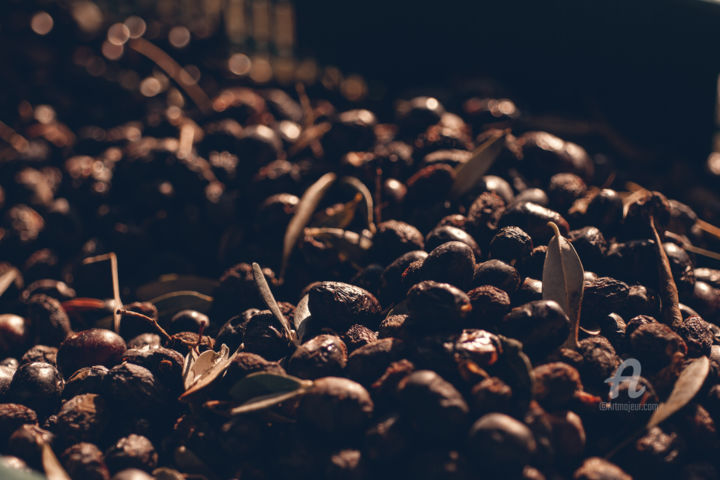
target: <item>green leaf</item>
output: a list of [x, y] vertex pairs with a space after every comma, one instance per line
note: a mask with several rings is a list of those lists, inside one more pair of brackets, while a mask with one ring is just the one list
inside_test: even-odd
[[177, 291], [164, 294], [149, 301], [158, 308], [158, 317], [159, 321], [168, 319], [178, 312], [183, 310], [190, 309], [204, 313], [210, 310], [213, 298], [207, 295], [194, 291]]
[[688, 404], [700, 390], [704, 383], [710, 369], [710, 362], [708, 357], [704, 356], [694, 360], [691, 364], [687, 366], [679, 376], [668, 399], [659, 405], [649, 420], [647, 426], [647, 430], [658, 425]]
[[468, 161], [455, 168], [455, 179], [450, 192], [451, 197], [456, 198], [460, 197], [472, 189], [485, 174], [492, 165], [501, 152], [504, 145], [504, 140], [507, 132], [503, 131], [496, 134], [487, 139], [484, 143], [477, 147]]
[[584, 271], [583, 266], [572, 244], [560, 234], [558, 227], [553, 222], [549, 222], [549, 226], [554, 230], [555, 234], [549, 242], [543, 268], [542, 283], [542, 299], [547, 300], [553, 300], [557, 302], [569, 318], [571, 322], [571, 330], [565, 345], [569, 348], [577, 348], [577, 344], [581, 305], [584, 291]]
[[207, 295], [211, 295], [219, 284], [218, 280], [191, 275], [167, 274], [161, 276], [155, 281], [141, 286], [136, 289], [136, 296], [141, 301], [147, 301], [165, 294], [180, 291], [195, 291]]
[[333, 173], [327, 173], [321, 177], [305, 191], [301, 198], [294, 215], [288, 225], [285, 233], [283, 246], [282, 263], [280, 278], [284, 278], [285, 271], [291, 254], [296, 244], [303, 234], [305, 228], [308, 224], [323, 197], [330, 187], [335, 183], [337, 176]]
[[234, 400], [245, 403], [255, 398], [275, 394], [283, 394], [300, 390], [308, 387], [312, 385], [311, 381], [304, 380], [288, 375], [283, 375], [261, 372], [248, 375], [237, 382], [230, 388], [229, 393], [230, 397]]

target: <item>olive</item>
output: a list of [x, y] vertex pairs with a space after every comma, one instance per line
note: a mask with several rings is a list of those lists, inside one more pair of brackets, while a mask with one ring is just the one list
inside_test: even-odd
[[64, 340], [58, 349], [57, 358], [58, 366], [63, 373], [68, 376], [80, 368], [100, 365], [111, 367], [119, 363], [126, 348], [125, 341], [117, 334], [107, 329], [89, 329], [74, 333]]
[[500, 413], [490, 413], [477, 420], [471, 427], [468, 444], [468, 448], [471, 454], [471, 459], [479, 465], [486, 467], [491, 470], [499, 471], [505, 473], [519, 473], [534, 455], [537, 447], [533, 434], [527, 426], [510, 416]]
[[570, 331], [570, 321], [557, 302], [550, 300], [537, 300], [512, 309], [503, 319], [500, 325], [500, 333], [521, 341], [525, 352], [532, 357], [540, 358], [550, 353], [565, 341]]
[[489, 257], [492, 259], [497, 259], [513, 266], [521, 263], [529, 257], [533, 249], [533, 243], [531, 237], [519, 227], [510, 226], [499, 229], [490, 242]]
[[425, 260], [423, 261], [420, 273], [423, 279], [449, 283], [458, 287], [464, 290], [468, 289], [472, 284], [475, 271], [475, 257], [471, 248], [467, 244], [456, 241], [444, 243], [432, 250]]
[[434, 372], [429, 370], [420, 370], [412, 373], [403, 379], [398, 386], [398, 395], [403, 414], [407, 417], [413, 431], [417, 434], [434, 440], [449, 439], [464, 431], [467, 427], [469, 408], [466, 402], [458, 390], [450, 383]]
[[315, 321], [321, 324], [342, 332], [348, 329], [352, 324], [359, 324], [374, 328], [379, 324], [379, 316], [381, 309], [379, 302], [371, 293], [359, 287], [341, 282], [321, 282], [310, 289], [308, 293], [309, 297], [309, 308]]
[[430, 281], [422, 281], [411, 288], [408, 293], [407, 304], [413, 322], [425, 329], [433, 330], [453, 328], [457, 326], [467, 315], [472, 309], [469, 298], [464, 292], [449, 284]]

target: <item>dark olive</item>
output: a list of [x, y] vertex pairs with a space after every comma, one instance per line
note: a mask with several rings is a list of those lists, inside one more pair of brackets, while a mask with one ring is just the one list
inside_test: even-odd
[[87, 442], [81, 442], [72, 445], [62, 452], [60, 458], [65, 469], [72, 478], [85, 478], [89, 480], [109, 480], [110, 474], [104, 460], [103, 452], [95, 445]]
[[96, 365], [111, 367], [119, 363], [126, 348], [125, 341], [117, 334], [107, 329], [89, 329], [74, 333], [65, 339], [58, 350], [57, 359], [59, 368], [67, 377], [80, 368]]
[[420, 274], [423, 279], [449, 283], [465, 290], [469, 288], [473, 282], [473, 278], [475, 271], [475, 257], [471, 248], [467, 244], [457, 241], [452, 241], [442, 244], [431, 251], [427, 258], [423, 261]]
[[342, 340], [338, 337], [331, 335], [319, 335], [302, 344], [288, 359], [288, 371], [292, 374], [304, 378], [313, 379], [326, 376], [331, 376], [339, 374], [345, 366], [347, 362], [347, 348]]
[[471, 302], [472, 309], [468, 319], [472, 325], [481, 328], [486, 328], [495, 329], [510, 309], [510, 298], [505, 291], [491, 285], [484, 285], [470, 290], [467, 294]]
[[525, 352], [534, 357], [541, 357], [550, 353], [564, 342], [569, 334], [570, 322], [567, 316], [555, 301], [547, 300], [537, 300], [513, 309], [505, 316], [500, 325], [500, 333], [521, 341]]
[[533, 178], [548, 178], [553, 174], [559, 172], [568, 172], [577, 174], [585, 180], [591, 180], [594, 174], [594, 166], [586, 151], [578, 145], [561, 139], [547, 132], [527, 132], [517, 139], [521, 150], [522, 160], [521, 164], [524, 171]]
[[396, 301], [406, 293], [401, 286], [402, 276], [406, 269], [413, 263], [419, 261], [422, 263], [428, 255], [425, 251], [419, 250], [416, 250], [406, 253], [400, 256], [387, 266], [383, 272], [381, 279], [381, 298], [385, 304]]
[[57, 299], [42, 294], [38, 294], [28, 299], [27, 304], [28, 312], [27, 319], [31, 327], [33, 335], [36, 339], [37, 343], [43, 343], [48, 345], [57, 346], [71, 333], [70, 321], [65, 311]]
[[420, 436], [435, 440], [448, 439], [464, 431], [467, 427], [469, 409], [467, 404], [462, 396], [453, 385], [445, 380], [436, 373], [429, 370], [420, 370], [412, 373], [403, 379], [398, 386], [398, 395], [403, 414], [407, 416], [413, 431]]
[[183, 331], [200, 331], [201, 329], [205, 331], [209, 327], [210, 323], [208, 316], [200, 312], [193, 310], [182, 310], [173, 316], [170, 322], [168, 329], [168, 333], [177, 333]]
[[520, 264], [529, 257], [533, 249], [533, 243], [531, 237], [521, 229], [517, 227], [505, 227], [498, 230], [490, 242], [489, 257], [492, 259], [498, 259], [512, 266]]
[[412, 138], [424, 131], [430, 126], [438, 123], [445, 112], [443, 105], [434, 97], [419, 96], [407, 101], [400, 102], [397, 107], [396, 113], [398, 120], [398, 124], [401, 130], [401, 135]]
[[420, 325], [423, 329], [438, 330], [456, 327], [467, 315], [472, 308], [468, 297], [464, 292], [449, 284], [430, 281], [423, 281], [412, 287], [408, 293], [407, 304], [414, 324]]
[[371, 397], [362, 385], [345, 378], [333, 377], [324, 377], [316, 380], [310, 391], [302, 397], [299, 409], [299, 419], [309, 427], [328, 434], [338, 433], [357, 432], [365, 427], [372, 415], [374, 407]]
[[569, 230], [569, 226], [566, 220], [557, 212], [530, 202], [516, 203], [508, 207], [503, 213], [498, 224], [500, 227], [511, 226], [517, 226], [523, 230], [532, 237], [534, 243], [539, 244], [546, 244], [553, 235], [552, 229], [547, 226], [548, 222], [554, 222], [558, 227], [562, 235], [567, 236]]
[[359, 324], [374, 328], [379, 324], [380, 305], [376, 298], [369, 292], [356, 286], [340, 282], [322, 282], [309, 289], [309, 308], [313, 317], [313, 321], [336, 330], [342, 332], [354, 324]]
[[13, 377], [8, 393], [9, 397], [15, 402], [24, 404], [43, 414], [51, 413], [58, 408], [64, 385], [64, 381], [59, 371], [53, 365], [42, 362], [33, 362], [19, 366]]
[[515, 292], [520, 287], [521, 279], [517, 271], [513, 266], [509, 265], [502, 261], [494, 259], [478, 264], [473, 279], [473, 284], [478, 286], [487, 285], [493, 285], [511, 294]]
[[550, 207], [561, 212], [566, 212], [576, 200], [584, 195], [587, 189], [587, 186], [581, 177], [572, 173], [559, 173], [551, 177], [548, 186], [548, 195], [550, 203]]
[[537, 447], [531, 431], [527, 426], [511, 417], [501, 413], [490, 413], [477, 420], [471, 427], [468, 448], [471, 453], [471, 459], [475, 462], [492, 470], [509, 473], [517, 473], [522, 471], [523, 466], [527, 464], [535, 453]]

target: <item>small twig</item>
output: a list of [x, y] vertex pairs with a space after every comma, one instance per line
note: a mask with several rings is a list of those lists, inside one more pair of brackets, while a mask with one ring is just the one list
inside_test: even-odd
[[705, 221], [700, 219], [696, 220], [696, 224], [701, 230], [714, 236], [720, 239], [720, 228]]
[[10, 145], [14, 149], [18, 152], [21, 153], [27, 149], [29, 145], [28, 140], [18, 133], [4, 122], [0, 121], [0, 138]]
[[720, 253], [719, 253], [699, 247], [697, 247], [692, 244], [683, 237], [674, 233], [669, 231], [665, 231], [664, 235], [668, 238], [672, 239], [680, 243], [684, 249], [693, 253], [710, 258], [717, 260], [720, 260]]
[[180, 131], [179, 138], [179, 143], [177, 157], [180, 159], [185, 159], [189, 158], [192, 151], [194, 141], [195, 131], [195, 127], [191, 122], [187, 121], [182, 124]]
[[375, 206], [375, 220], [376, 224], [382, 223], [381, 215], [382, 207], [381, 203], [382, 199], [382, 178], [383, 172], [380, 166], [376, 168], [375, 185], [375, 196], [374, 200]]
[[[87, 265], [88, 264], [95, 263], [100, 261], [109, 260], [111, 265], [111, 270], [113, 289], [113, 299], [115, 303], [114, 307], [117, 309], [122, 307], [123, 303], [120, 296], [119, 277], [118, 272], [117, 257], [114, 252], [109, 252], [109, 253], [83, 259], [83, 264]], [[121, 317], [114, 309], [113, 317], [114, 331], [119, 334]]]
[[[308, 130], [315, 123], [315, 116], [308, 96], [304, 84], [301, 82], [296, 82], [296, 89], [303, 112], [303, 130]], [[321, 145], [317, 138], [316, 138], [311, 141], [310, 146], [316, 158], [320, 158], [323, 154], [323, 150]]]
[[198, 355], [199, 355], [200, 351], [200, 347], [202, 340], [203, 335], [205, 328], [205, 324], [201, 323], [199, 326], [198, 332], [198, 336], [197, 341], [193, 348]]
[[157, 330], [166, 340], [171, 340], [171, 337], [166, 330], [162, 328], [156, 320], [148, 316], [141, 313], [126, 309], [122, 308], [119, 308], [114, 311], [120, 315], [125, 315], [131, 317], [142, 319], [154, 325]]
[[205, 113], [211, 112], [211, 100], [197, 83], [188, 84], [181, 80], [183, 74], [190, 76], [177, 62], [164, 51], [144, 38], [132, 39], [127, 45], [134, 50], [150, 59], [164, 71], [181, 87], [198, 107]]

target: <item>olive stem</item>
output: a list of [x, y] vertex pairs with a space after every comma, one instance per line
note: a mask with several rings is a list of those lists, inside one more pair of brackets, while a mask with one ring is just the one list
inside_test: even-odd
[[141, 313], [126, 309], [122, 308], [118, 308], [116, 311], [117, 314], [122, 315], [126, 315], [130, 317], [139, 318], [147, 321], [154, 325], [158, 331], [166, 340], [170, 340], [171, 338], [167, 331], [162, 328], [156, 320], [148, 316]]
[[[123, 304], [120, 295], [119, 279], [117, 257], [114, 252], [109, 252], [109, 253], [86, 258], [82, 261], [85, 265], [109, 259], [111, 267], [112, 284], [113, 292], [113, 298], [116, 308], [121, 308]], [[113, 314], [113, 326], [115, 333], [119, 333], [121, 318], [116, 309]]]
[[202, 111], [206, 113], [211, 111], [211, 100], [197, 83], [188, 83], [181, 81], [182, 73], [189, 75], [173, 58], [160, 48], [144, 38], [138, 38], [130, 41], [128, 45], [131, 48], [151, 60], [170, 76], [187, 94], [192, 100]]

